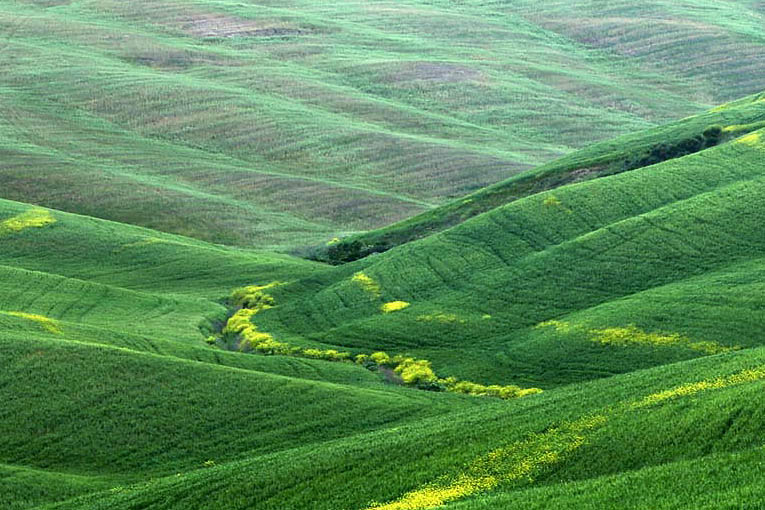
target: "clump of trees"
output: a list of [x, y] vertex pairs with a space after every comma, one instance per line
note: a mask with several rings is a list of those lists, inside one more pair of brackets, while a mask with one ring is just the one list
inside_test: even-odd
[[655, 145], [646, 152], [638, 155], [631, 159], [625, 161], [625, 170], [631, 170], [660, 163], [664, 161], [681, 157], [698, 152], [707, 148], [715, 146], [719, 144], [723, 135], [723, 126], [715, 125], [707, 128], [700, 134], [682, 140], [678, 142], [672, 143], [667, 142]]
[[321, 252], [313, 253], [310, 258], [329, 263], [334, 265], [338, 265], [358, 260], [372, 254], [385, 252], [393, 246], [381, 244], [367, 245], [358, 240], [347, 241], [339, 240], [330, 245]]

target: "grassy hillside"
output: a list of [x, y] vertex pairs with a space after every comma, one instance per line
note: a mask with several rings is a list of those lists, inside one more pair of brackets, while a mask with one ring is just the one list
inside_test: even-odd
[[[730, 470], [713, 471], [714, 466], [735, 467], [736, 485], [724, 488], [728, 508], [749, 508], [762, 484], [759, 474], [763, 461], [762, 412], [756, 398], [763, 391], [763, 349], [718, 358], [683, 363], [564, 389], [487, 408], [427, 419], [389, 431], [374, 432], [317, 446], [294, 449], [108, 491], [45, 508], [181, 508], [192, 506], [208, 509], [228, 508], [403, 509], [425, 509], [452, 502], [447, 508], [525, 508], [525, 502], [546, 501], [553, 508], [570, 508], [572, 503], [604, 503], [615, 509], [614, 499], [623, 495], [631, 507], [640, 508], [653, 494], [662, 497], [671, 486], [676, 494], [657, 503], [664, 508], [685, 508], [676, 498], [684, 492], [702, 507], [713, 507], [721, 499], [720, 487], [731, 478]], [[576, 488], [600, 488], [599, 493], [583, 495]], [[674, 473], [682, 476], [672, 478], [670, 487], [656, 487]], [[628, 483], [647, 478], [647, 490]], [[707, 474], [703, 484], [693, 474]]]
[[765, 92], [712, 109], [705, 113], [647, 130], [629, 134], [593, 145], [433, 209], [389, 226], [345, 238], [340, 241], [316, 248], [311, 256], [334, 264], [353, 261], [373, 253], [378, 253], [413, 240], [425, 237], [460, 223], [472, 217], [518, 199], [565, 185], [632, 170], [690, 154], [765, 127]]
[[[350, 264], [332, 267], [285, 256], [209, 244], [198, 240], [10, 201], [0, 201], [0, 350], [3, 354], [0, 375], [0, 503], [12, 509], [257, 508], [380, 510], [446, 508], [525, 508], [526, 503], [564, 509], [581, 503], [606, 507], [625, 497], [637, 509], [659, 498], [664, 508], [679, 508], [686, 501], [712, 508], [723, 498], [731, 508], [751, 506], [761, 488], [763, 416], [759, 400], [765, 379], [765, 356], [761, 332], [763, 247], [759, 204], [765, 193], [761, 160], [765, 130], [758, 130], [684, 157], [518, 199], [432, 236]], [[252, 317], [258, 329], [292, 345], [366, 352], [381, 350], [430, 360], [437, 374], [483, 383], [543, 387], [545, 392], [507, 401], [405, 387], [387, 382], [396, 378], [356, 364], [228, 352], [204, 341], [232, 313], [225, 299], [236, 286], [282, 282], [263, 289], [274, 301]], [[735, 466], [736, 489], [729, 488], [730, 467]], [[647, 489], [637, 495], [635, 484], [645, 482]]]
[[220, 300], [236, 285], [302, 278], [319, 268], [316, 264], [279, 255], [226, 248], [148, 230], [7, 201], [0, 201], [0, 276], [0, 341], [3, 409], [0, 413], [0, 506], [14, 510], [201, 467], [343, 437], [486, 404], [485, 400], [456, 395], [446, 396], [389, 385], [363, 367], [292, 358], [244, 356], [207, 346], [204, 335], [228, 313]]
[[[417, 0], [365, 2], [186, 0], [5, 0], [0, 7], [0, 508], [12, 510], [293, 510], [643, 509], [761, 509], [765, 466], [765, 335], [762, 328], [765, 306], [765, 110], [763, 2], [694, 0], [690, 2]], [[297, 258], [318, 245], [316, 256], [337, 265]]]
[[218, 243], [287, 250], [399, 221], [594, 142], [701, 111], [707, 106], [762, 90], [762, 9], [751, 2], [642, 3], [639, 10], [626, 2], [608, 3], [608, 17], [593, 16], [607, 7], [599, 1], [559, 3], [435, 1], [317, 3], [298, 0], [277, 4], [213, 0], [165, 0], [72, 2], [8, 0], [0, 5], [0, 166], [1, 197], [178, 233]]
[[[701, 152], [630, 172], [571, 185], [521, 199], [478, 216], [444, 232], [332, 270], [317, 273], [301, 282], [272, 291], [279, 306], [254, 317], [260, 329], [283, 337], [344, 347], [401, 351], [429, 359], [440, 373], [484, 381], [548, 387], [761, 344], [764, 338], [755, 324], [761, 305], [762, 262], [765, 250], [759, 228], [763, 220], [757, 205], [763, 196], [762, 130]], [[407, 302], [409, 306], [393, 313], [383, 313], [382, 304], [395, 301]], [[377, 285], [373, 293], [357, 280], [362, 273]]]

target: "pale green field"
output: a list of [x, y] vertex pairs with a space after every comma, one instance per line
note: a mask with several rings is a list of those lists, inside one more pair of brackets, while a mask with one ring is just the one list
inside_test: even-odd
[[1, 196], [228, 244], [285, 250], [326, 241], [334, 236], [388, 225], [596, 141], [701, 111], [704, 107], [762, 90], [762, 8], [748, 2], [699, 2], [687, 5], [653, 1], [636, 8], [627, 2], [503, 3], [408, 0], [404, 2], [249, 2], [169, 0], [52, 2], [9, 0], [0, 5], [0, 104]]

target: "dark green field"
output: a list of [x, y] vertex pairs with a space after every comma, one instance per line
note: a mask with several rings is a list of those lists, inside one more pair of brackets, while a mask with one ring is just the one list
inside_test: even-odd
[[763, 2], [662, 2], [417, 0], [370, 2], [180, 0], [7, 0], [0, 3], [0, 510], [212, 510], [765, 509], [765, 209], [765, 8]]

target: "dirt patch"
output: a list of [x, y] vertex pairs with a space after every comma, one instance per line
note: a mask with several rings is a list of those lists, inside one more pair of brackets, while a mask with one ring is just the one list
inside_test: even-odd
[[269, 20], [256, 20], [239, 18], [218, 14], [209, 14], [189, 17], [179, 21], [181, 29], [186, 33], [196, 37], [207, 38], [254, 37], [271, 37], [303, 35], [311, 32], [310, 29], [296, 26], [288, 22]]
[[482, 79], [482, 73], [475, 69], [463, 65], [439, 62], [409, 62], [401, 64], [395, 71], [388, 74], [388, 80], [397, 83], [416, 81], [424, 81], [446, 83], [458, 83]]

